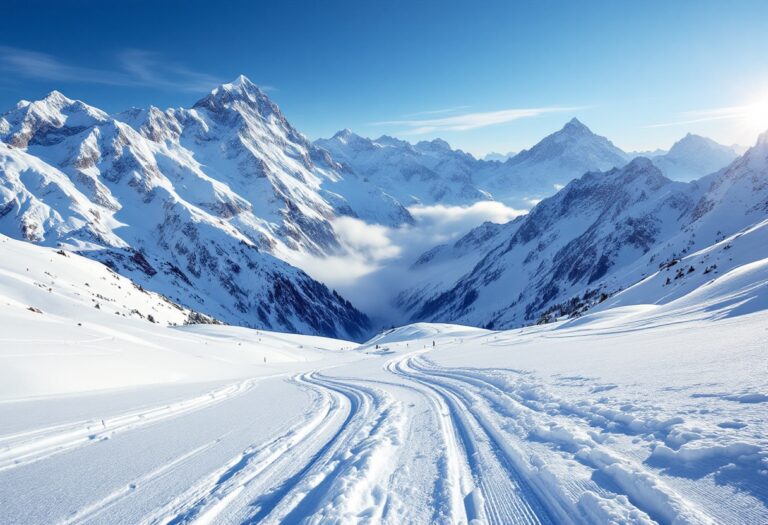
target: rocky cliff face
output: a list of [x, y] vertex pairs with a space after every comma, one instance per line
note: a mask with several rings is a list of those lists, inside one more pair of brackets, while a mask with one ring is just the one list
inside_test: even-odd
[[277, 258], [291, 251], [327, 255], [339, 247], [331, 220], [340, 213], [354, 214], [354, 210], [340, 198], [333, 203], [323, 197], [323, 183], [342, 178], [338, 165], [302, 137], [257, 87], [241, 76], [235, 83], [222, 85], [190, 109], [161, 110], [133, 110], [113, 116], [55, 92], [39, 102], [21, 102], [0, 120], [0, 231], [11, 236], [49, 245], [63, 244], [100, 261], [187, 306], [232, 323], [283, 330], [356, 338], [366, 332], [368, 319], [339, 295]]

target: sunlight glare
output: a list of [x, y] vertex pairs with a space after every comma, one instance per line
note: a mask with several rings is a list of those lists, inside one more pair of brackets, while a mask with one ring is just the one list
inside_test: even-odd
[[747, 121], [750, 127], [754, 130], [761, 132], [768, 130], [768, 97], [766, 97], [748, 106], [745, 115]]

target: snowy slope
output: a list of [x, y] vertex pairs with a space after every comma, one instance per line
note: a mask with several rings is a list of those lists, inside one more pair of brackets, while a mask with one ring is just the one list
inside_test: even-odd
[[733, 316], [762, 311], [768, 309], [768, 259], [765, 248], [768, 244], [768, 219], [728, 237], [708, 247], [667, 263], [659, 270], [636, 284], [611, 297], [589, 312], [597, 316], [608, 310], [619, 311], [619, 307], [646, 306], [642, 313], [645, 318], [662, 318], [671, 314], [707, 317], [715, 310], [722, 316]]
[[[424, 283], [400, 294], [398, 301], [414, 321], [459, 322], [476, 326], [509, 327], [550, 320], [559, 316], [579, 314], [614, 293], [630, 286], [683, 256], [708, 247], [763, 221], [768, 213], [768, 147], [764, 134], [755, 146], [721, 172], [689, 184], [670, 181], [647, 159], [638, 158], [622, 169], [587, 174], [537, 206], [526, 216], [493, 230], [472, 255], [454, 257], [456, 272], [443, 271], [450, 278], [471, 266], [461, 277], [448, 284], [443, 279], [430, 277], [429, 264], [417, 270], [426, 277]], [[750, 254], [754, 261], [768, 255], [756, 245]], [[456, 245], [471, 243], [483, 230], [472, 232]], [[442, 250], [456, 251], [455, 246], [424, 254], [427, 260]], [[439, 268], [442, 259], [435, 257], [434, 267]]]
[[669, 151], [661, 155], [652, 156], [652, 161], [667, 177], [674, 180], [689, 181], [694, 180], [715, 172], [725, 167], [738, 157], [739, 153], [731, 147], [721, 145], [708, 138], [688, 133], [685, 137], [674, 144]]
[[[342, 178], [332, 160], [297, 133], [268, 98], [244, 77], [234, 83], [221, 86], [191, 109], [131, 111], [114, 118], [55, 92], [39, 102], [23, 103], [4, 115], [0, 148], [0, 233], [52, 246], [63, 244], [98, 259], [152, 289], [173, 297], [176, 301], [235, 324], [359, 338], [367, 329], [367, 319], [336, 293], [267, 253], [288, 258], [291, 253], [329, 254], [340, 248], [331, 222], [338, 212], [355, 213], [340, 196], [331, 205], [322, 195], [321, 183]], [[376, 191], [365, 187], [369, 201], [375, 203]], [[408, 214], [397, 203], [386, 201], [407, 218]]]
[[[0, 324], [3, 328], [1, 337], [0, 400], [175, 382], [198, 382], [243, 376], [245, 365], [262, 366], [266, 357], [272, 363], [321, 358], [314, 347], [339, 349], [342, 342], [316, 337], [253, 331], [243, 328], [210, 324], [218, 321], [179, 306], [165, 297], [146, 290], [99, 263], [71, 253], [37, 246], [0, 235]], [[232, 361], [227, 356], [235, 347], [240, 355], [240, 361]], [[299, 351], [298, 345], [307, 344], [307, 351]]]
[[[744, 266], [735, 280], [732, 271], [663, 305], [634, 304], [608, 308], [572, 321], [500, 332], [455, 325], [421, 323], [388, 330], [355, 349], [350, 342], [210, 325], [173, 328], [92, 308], [76, 276], [96, 263], [9, 240], [14, 256], [0, 263], [0, 322], [3, 326], [0, 375], [0, 521], [7, 523], [338, 523], [639, 524], [742, 524], [768, 521], [766, 417], [768, 386], [763, 364], [767, 326], [765, 271]], [[128, 295], [112, 284], [126, 281], [105, 271], [99, 291], [147, 310], [163, 302], [150, 294]], [[55, 291], [36, 294], [33, 280], [58, 271]], [[44, 313], [31, 312], [5, 297], [9, 293], [34, 298]], [[732, 240], [734, 254], [746, 253], [764, 238], [756, 236], [741, 248]], [[743, 302], [745, 291], [761, 301]], [[737, 302], [710, 300], [738, 296]]]

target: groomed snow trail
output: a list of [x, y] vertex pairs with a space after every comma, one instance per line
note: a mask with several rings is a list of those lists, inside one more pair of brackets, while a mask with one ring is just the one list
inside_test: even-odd
[[59, 453], [78, 447], [109, 439], [117, 434], [213, 405], [227, 400], [250, 390], [257, 383], [255, 379], [240, 382], [225, 386], [195, 397], [157, 406], [129, 412], [98, 420], [92, 419], [57, 425], [8, 435], [0, 436], [0, 471], [15, 468], [25, 464], [45, 459]]
[[[741, 418], [722, 410], [731, 417], [705, 435], [698, 413], [673, 406], [671, 415], [645, 404], [637, 394], [630, 402], [611, 395], [618, 386], [584, 376], [551, 374], [552, 381], [527, 370], [495, 365], [515, 362], [504, 355], [515, 341], [487, 333], [457, 337], [443, 336], [437, 327], [423, 340], [404, 339], [377, 348], [361, 347], [355, 359], [295, 365], [306, 369], [205, 387], [195, 393], [98, 418], [85, 419], [16, 431], [0, 437], [0, 496], [4, 523], [139, 523], [143, 525], [194, 524], [377, 523], [547, 524], [713, 524], [762, 523], [768, 518], [760, 485], [768, 455], [760, 444], [721, 440], [759, 419], [761, 398], [749, 393], [705, 398], [715, 412], [719, 402], [741, 406]], [[685, 455], [720, 454], [694, 475], [686, 470]], [[484, 353], [495, 357], [482, 364], [466, 357]], [[590, 394], [580, 400], [569, 397], [578, 387]], [[10, 487], [26, 487], [10, 500]], [[727, 443], [704, 446], [706, 438]], [[736, 482], [729, 482], [735, 471], [742, 477]]]

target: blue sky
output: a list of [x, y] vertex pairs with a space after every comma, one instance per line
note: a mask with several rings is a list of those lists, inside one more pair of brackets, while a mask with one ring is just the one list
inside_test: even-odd
[[189, 106], [217, 83], [231, 80], [241, 73], [265, 87], [294, 125], [311, 138], [330, 135], [344, 126], [369, 137], [386, 133], [413, 141], [441, 137], [455, 146], [477, 154], [526, 148], [574, 116], [627, 150], [666, 147], [689, 131], [706, 135], [721, 142], [751, 144], [760, 130], [768, 129], [768, 2], [571, 2], [329, 1], [201, 2], [193, 1], [113, 2], [103, 1], [35, 2], [5, 0], [0, 38], [0, 108], [5, 110], [22, 98], [35, 99], [54, 89], [111, 112], [134, 106]]

